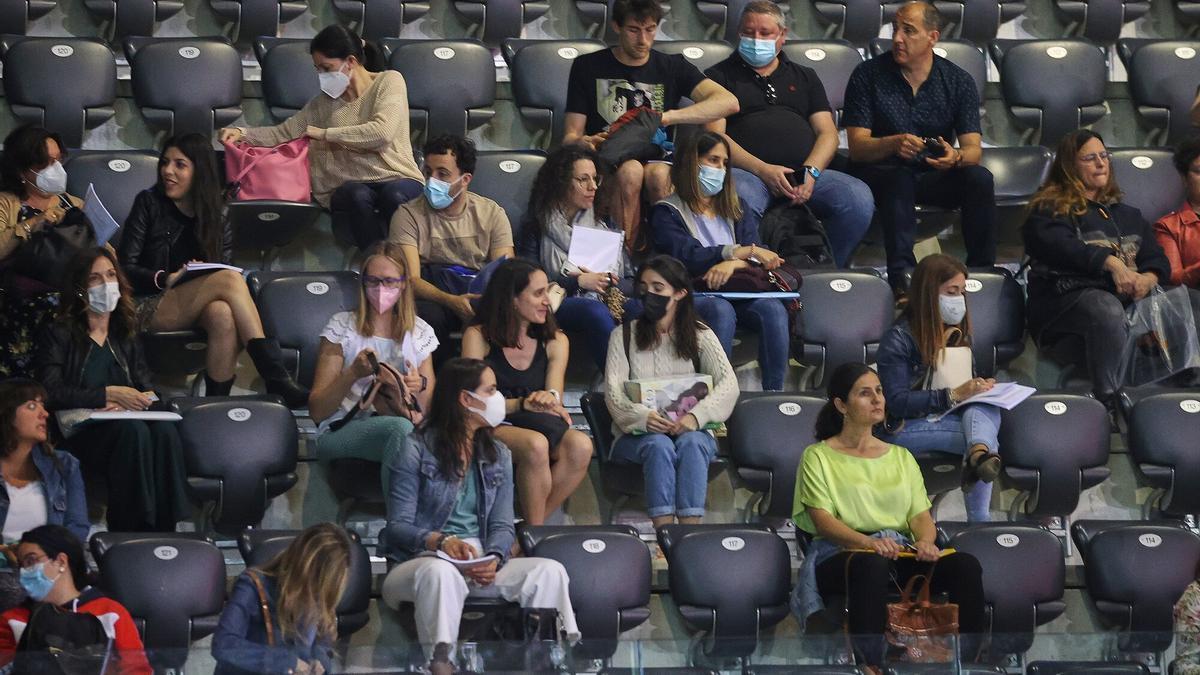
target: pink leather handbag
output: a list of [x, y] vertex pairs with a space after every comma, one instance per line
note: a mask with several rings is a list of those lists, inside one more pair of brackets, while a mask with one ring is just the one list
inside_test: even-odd
[[273, 147], [252, 146], [246, 143], [225, 143], [225, 165], [228, 182], [228, 193], [230, 201], [261, 200], [277, 200], [306, 203], [311, 202], [311, 187], [308, 160], [309, 138], [299, 138]]

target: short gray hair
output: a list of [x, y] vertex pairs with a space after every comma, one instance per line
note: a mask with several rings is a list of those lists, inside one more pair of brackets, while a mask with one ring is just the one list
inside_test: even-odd
[[779, 27], [786, 32], [787, 28], [786, 21], [782, 11], [774, 1], [770, 0], [752, 0], [744, 8], [740, 21], [744, 19], [747, 14], [757, 14], [768, 15], [774, 17]]

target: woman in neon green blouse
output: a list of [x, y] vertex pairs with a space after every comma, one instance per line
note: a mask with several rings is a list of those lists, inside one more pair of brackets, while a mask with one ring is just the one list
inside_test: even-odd
[[[846, 595], [850, 630], [858, 656], [870, 667], [883, 663], [887, 595], [915, 575], [927, 573], [933, 561], [938, 561], [931, 591], [936, 594], [945, 593], [958, 605], [962, 652], [966, 660], [975, 657], [985, 625], [981, 569], [977, 560], [966, 553], [943, 555], [935, 543], [936, 531], [920, 470], [909, 450], [877, 440], [872, 430], [885, 420], [885, 397], [877, 374], [864, 364], [843, 364], [830, 377], [827, 402], [818, 416], [815, 432], [819, 441], [805, 449], [798, 471], [793, 518], [797, 526], [815, 537], [805, 554], [792, 605], [801, 623], [822, 607], [821, 596]], [[848, 576], [845, 563], [853, 551], [861, 551], [851, 559]]]

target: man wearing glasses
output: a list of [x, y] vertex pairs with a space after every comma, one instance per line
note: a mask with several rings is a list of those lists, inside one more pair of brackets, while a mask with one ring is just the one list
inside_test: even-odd
[[987, 169], [979, 165], [982, 154], [978, 91], [970, 74], [932, 51], [940, 36], [941, 17], [932, 3], [916, 1], [903, 4], [893, 21], [892, 50], [857, 66], [847, 85], [843, 122], [846, 128], [853, 171], [871, 187], [884, 234], [889, 282], [899, 302], [903, 304], [907, 289], [906, 273], [917, 264], [912, 250], [916, 228], [915, 205], [924, 204], [960, 209], [968, 267], [990, 267], [995, 261], [996, 219], [993, 178]]
[[863, 182], [844, 173], [827, 168], [838, 147], [838, 133], [824, 87], [813, 69], [790, 61], [781, 50], [787, 35], [784, 16], [775, 1], [755, 0], [747, 5], [740, 19], [740, 39], [737, 52], [705, 72], [710, 79], [732, 92], [739, 101], [739, 113], [707, 124], [707, 128], [729, 138], [737, 191], [755, 224], [773, 204], [808, 204], [826, 227], [837, 266], [845, 268], [870, 223], [874, 208], [871, 192]]

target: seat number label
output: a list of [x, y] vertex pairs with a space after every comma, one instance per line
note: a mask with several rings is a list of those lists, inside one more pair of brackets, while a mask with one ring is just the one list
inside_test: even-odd
[[730, 551], [738, 551], [744, 548], [745, 542], [743, 538], [739, 537], [727, 537], [721, 540], [722, 547]]
[[251, 411], [246, 408], [239, 407], [230, 409], [227, 413], [228, 418], [235, 422], [244, 422], [250, 419], [252, 415]]
[[593, 554], [598, 554], [602, 552], [606, 549], [606, 544], [603, 540], [597, 539], [587, 539], [582, 542], [582, 547], [584, 551]]

